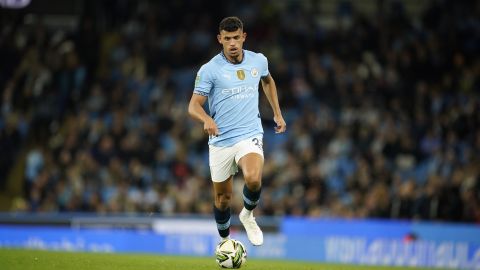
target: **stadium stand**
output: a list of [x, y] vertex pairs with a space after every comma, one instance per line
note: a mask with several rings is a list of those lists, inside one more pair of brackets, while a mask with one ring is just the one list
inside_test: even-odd
[[[218, 21], [226, 14], [236, 14], [244, 20], [247, 34], [246, 48], [265, 52], [279, 89], [280, 99], [289, 130], [285, 135], [274, 136], [271, 114], [264, 98], [261, 106], [265, 135], [266, 158], [260, 215], [433, 220], [480, 223], [480, 60], [478, 56], [480, 45], [479, 3], [475, 1], [361, 1], [243, 1], [104, 1], [72, 1], [72, 5], [59, 5], [55, 11], [46, 10], [34, 2], [24, 10], [0, 10], [0, 150], [0, 205], [8, 211], [43, 212], [149, 213], [176, 214], [183, 213], [210, 214], [211, 207], [207, 141], [201, 126], [189, 119], [186, 110], [198, 66], [220, 50], [215, 38]], [[241, 198], [237, 198], [235, 208], [241, 208]]]

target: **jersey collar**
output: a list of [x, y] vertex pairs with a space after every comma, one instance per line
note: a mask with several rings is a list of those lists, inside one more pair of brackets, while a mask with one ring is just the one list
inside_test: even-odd
[[242, 51], [242, 61], [238, 63], [234, 63], [229, 60], [228, 59], [225, 55], [223, 49], [220, 53], [223, 59], [227, 62], [231, 64], [236, 65], [243, 63], [245, 59], [245, 52], [243, 48]]

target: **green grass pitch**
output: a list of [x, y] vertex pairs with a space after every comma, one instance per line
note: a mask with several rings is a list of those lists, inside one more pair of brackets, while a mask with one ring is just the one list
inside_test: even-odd
[[[0, 249], [0, 269], [5, 270], [87, 270], [155, 270], [220, 270], [213, 257], [202, 257], [170, 256], [146, 254], [123, 254], [93, 253], [67, 252], [15, 249]], [[354, 266], [348, 265], [312, 263], [292, 261], [273, 260], [269, 260], [253, 258], [247, 258], [246, 264], [241, 267], [241, 269], [248, 270], [362, 270], [370, 269], [374, 270], [395, 269], [404, 269], [406, 268], [390, 267]], [[419, 270], [423, 268], [409, 268]]]

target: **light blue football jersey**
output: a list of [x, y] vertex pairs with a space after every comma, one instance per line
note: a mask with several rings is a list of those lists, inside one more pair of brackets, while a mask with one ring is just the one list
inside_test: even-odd
[[194, 93], [208, 97], [208, 102], [210, 114], [219, 129], [219, 135], [215, 137], [210, 137], [209, 144], [222, 147], [227, 146], [231, 146], [240, 141], [263, 133], [259, 109], [259, 84], [261, 77], [265, 77], [269, 74], [267, 58], [262, 54], [243, 49], [244, 55], [242, 63], [234, 64], [228, 61], [222, 52], [215, 56], [207, 63], [202, 66], [198, 72], [195, 82]]

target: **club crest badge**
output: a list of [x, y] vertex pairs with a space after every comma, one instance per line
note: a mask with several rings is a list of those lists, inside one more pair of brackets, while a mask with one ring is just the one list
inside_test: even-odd
[[251, 73], [252, 77], [257, 77], [258, 75], [258, 70], [256, 68], [252, 68]]
[[245, 74], [244, 70], [240, 69], [241, 70], [237, 70], [236, 74], [237, 74], [238, 79], [243, 80], [245, 79]]

